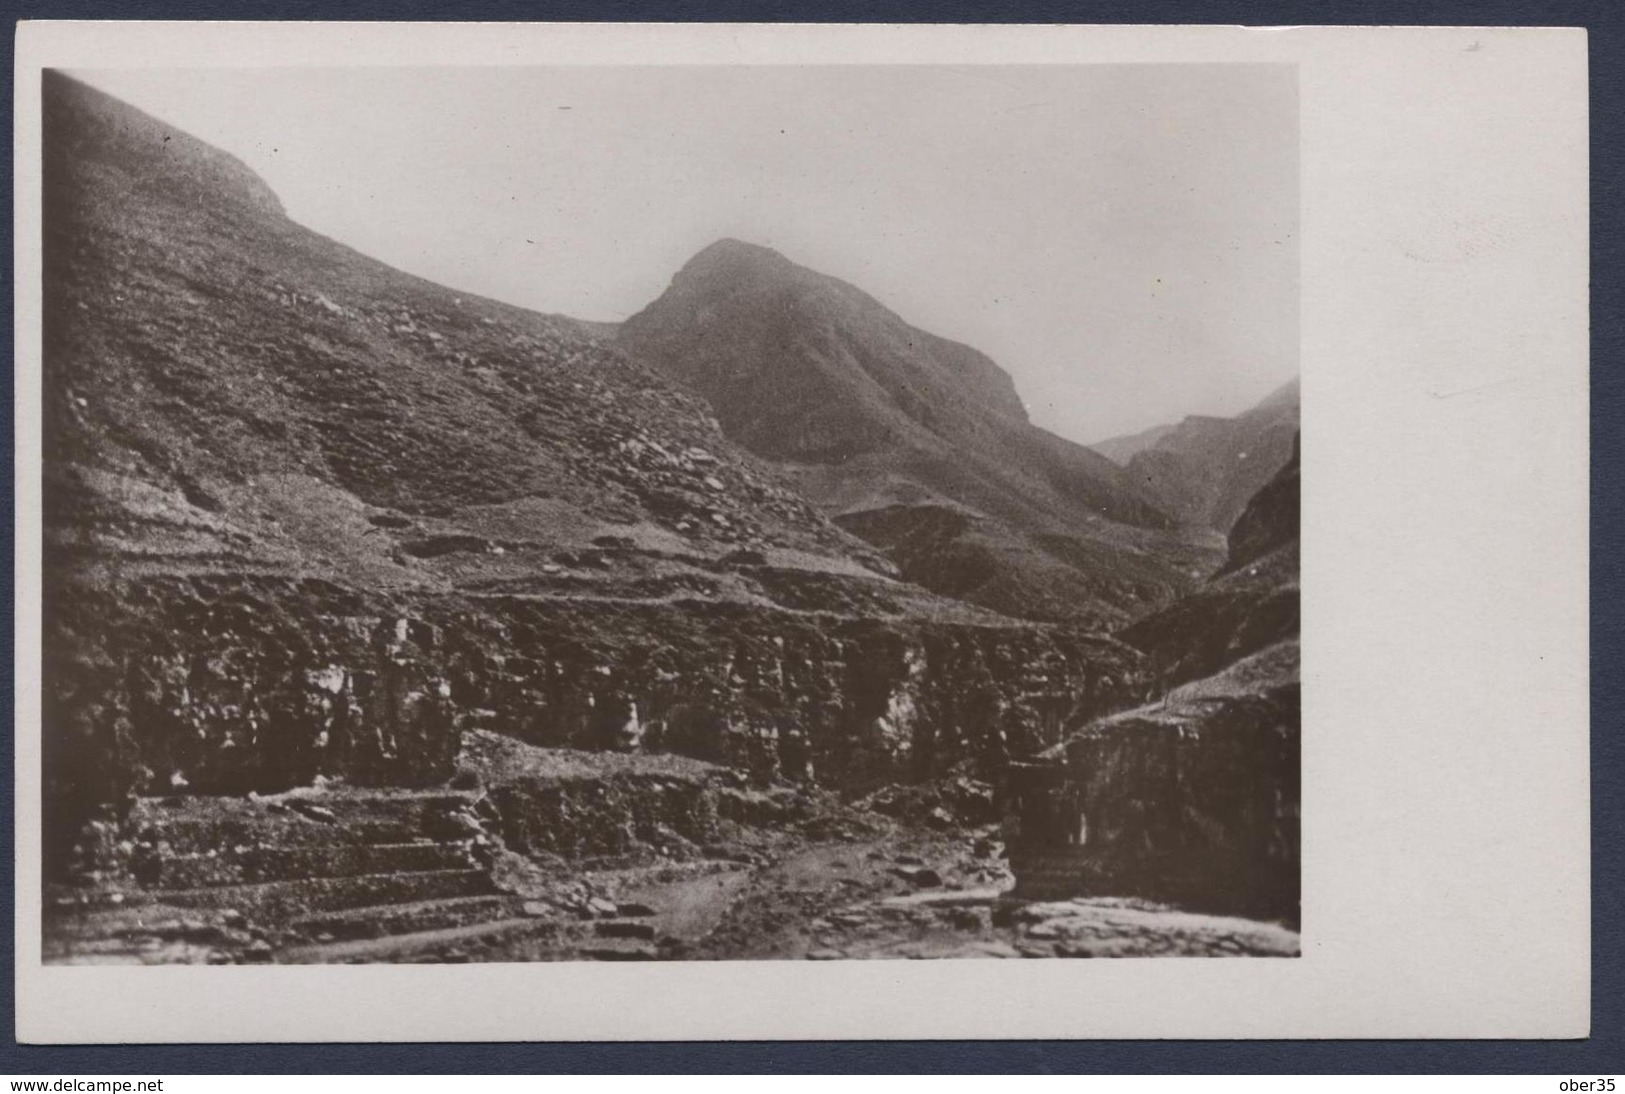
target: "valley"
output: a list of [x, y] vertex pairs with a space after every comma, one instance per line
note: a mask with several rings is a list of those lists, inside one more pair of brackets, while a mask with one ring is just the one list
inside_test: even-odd
[[694, 256], [648, 308], [616, 327], [525, 310], [413, 278], [292, 222], [269, 187], [232, 156], [59, 72], [45, 73], [43, 944], [48, 963], [224, 964], [519, 961], [1286, 955], [1298, 952], [1297, 387], [1234, 420], [1190, 420], [1106, 456], [1032, 425], [1010, 375], [982, 353], [915, 328], [857, 288], [752, 244], [723, 239]]

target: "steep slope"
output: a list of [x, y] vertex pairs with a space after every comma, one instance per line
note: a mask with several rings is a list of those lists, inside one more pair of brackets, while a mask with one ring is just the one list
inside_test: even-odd
[[1232, 528], [1226, 562], [1210, 581], [1183, 599], [1119, 632], [1121, 639], [1148, 653], [1157, 679], [1170, 688], [1220, 671], [1233, 663], [1278, 641], [1297, 638], [1299, 623], [1299, 466], [1297, 440], [1294, 435], [1287, 464], [1255, 494]]
[[1244, 568], [1275, 567], [1275, 572], [1285, 574], [1281, 558], [1271, 563], [1272, 557], [1291, 550], [1290, 571], [1295, 578], [1297, 566], [1295, 553], [1301, 525], [1301, 489], [1299, 479], [1299, 436], [1294, 433], [1290, 459], [1250, 500], [1229, 531], [1227, 560], [1219, 575], [1231, 574]]
[[1234, 418], [1192, 416], [1177, 424], [1099, 443], [1092, 447], [1124, 464], [1131, 481], [1160, 508], [1184, 521], [1227, 531], [1253, 495], [1288, 460], [1299, 421], [1299, 381], [1293, 380], [1261, 401], [1256, 407]]
[[600, 329], [467, 296], [400, 273], [290, 222], [267, 187], [235, 159], [56, 72], [44, 75], [45, 788], [48, 839], [65, 848], [85, 818], [140, 794], [265, 792], [325, 777], [378, 785], [431, 785], [449, 776], [464, 728], [485, 727], [555, 748], [664, 748], [734, 765], [756, 776], [866, 785], [999, 757], [1010, 742], [1053, 740], [1066, 717], [1121, 705], [1141, 684], [1139, 654], [1111, 639], [999, 618], [895, 581], [888, 563], [784, 486], [774, 471], [725, 439], [704, 403], [604, 343]]
[[709, 399], [727, 435], [776, 464], [843, 526], [883, 548], [909, 580], [998, 611], [1111, 626], [1170, 599], [1210, 562], [1211, 542], [1174, 532], [1169, 518], [1142, 499], [1112, 461], [1032, 426], [1007, 374], [981, 353], [914, 328], [855, 287], [799, 266], [767, 249], [727, 239], [702, 251], [677, 274], [664, 295], [620, 327], [618, 345]]
[[[179, 490], [194, 507], [247, 522], [244, 547], [267, 563], [293, 532], [270, 516], [277, 499], [233, 506], [242, 485], [275, 476], [284, 494], [308, 491], [337, 505], [333, 489], [394, 519], [326, 522], [325, 535], [377, 538], [330, 552], [368, 557], [371, 576], [411, 586], [435, 580], [390, 555], [493, 554], [470, 545], [453, 552], [447, 534], [467, 532], [498, 541], [523, 529], [585, 544], [599, 526], [624, 525], [672, 545], [729, 543], [802, 549], [845, 563], [873, 558], [719, 437], [703, 404], [586, 336], [573, 320], [543, 316], [453, 293], [389, 269], [287, 221], [263, 184], [223, 154], [59, 76], [48, 76], [46, 182], [49, 381], [47, 453], [51, 466], [95, 469], [75, 484], [74, 497], [94, 495], [107, 480], [134, 475], [150, 485]], [[456, 527], [441, 526], [453, 511], [468, 510]]]
[[1090, 722], [1058, 748], [1083, 808], [1088, 831], [1081, 891], [1100, 895], [1148, 897], [1224, 913], [1279, 918], [1295, 926], [1299, 915], [1299, 829], [1301, 790], [1301, 701], [1298, 641], [1291, 637], [1244, 658], [1219, 673], [1176, 689], [1159, 702]]

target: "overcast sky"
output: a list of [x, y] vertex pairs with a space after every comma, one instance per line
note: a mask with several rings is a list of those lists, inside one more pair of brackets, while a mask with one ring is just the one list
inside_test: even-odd
[[1084, 443], [1199, 413], [1236, 414], [1298, 372], [1298, 130], [1295, 68], [1263, 65], [1104, 65], [1098, 66], [132, 70], [75, 73], [93, 84], [239, 156], [268, 181], [295, 220], [390, 264], [450, 286], [543, 311], [618, 321], [651, 302], [690, 255], [721, 236], [757, 242], [866, 290], [913, 324], [984, 350], [1010, 372], [1036, 423]]

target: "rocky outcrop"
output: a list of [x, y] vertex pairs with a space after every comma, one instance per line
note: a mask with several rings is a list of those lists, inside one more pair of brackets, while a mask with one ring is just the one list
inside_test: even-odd
[[1064, 747], [1067, 769], [1082, 806], [1085, 861], [1076, 875], [1080, 892], [1141, 896], [1225, 912], [1296, 920], [1298, 914], [1301, 741], [1296, 642], [1289, 642], [1246, 659], [1227, 673], [1173, 693], [1164, 701], [1098, 721], [1068, 739]]
[[1242, 658], [1275, 643], [1297, 635], [1300, 623], [1300, 599], [1297, 585], [1274, 587], [1219, 582], [1181, 599], [1172, 606], [1122, 631], [1120, 638], [1146, 652], [1148, 673], [1164, 688], [1175, 687], [1212, 674]]
[[1147, 687], [1137, 652], [1112, 640], [1059, 629], [875, 619], [709, 602], [620, 604], [504, 597], [415, 601], [410, 614], [332, 586], [217, 579], [203, 584], [162, 581], [120, 585], [117, 600], [71, 596], [48, 651], [46, 788], [56, 831], [69, 840], [98, 805], [138, 794], [270, 792], [320, 776], [373, 785], [422, 785], [447, 778], [465, 729], [486, 727], [547, 747], [670, 751], [738, 768], [763, 785], [783, 779], [855, 790], [942, 774], [963, 761], [993, 771], [1008, 753], [1052, 743], [1071, 720], [1134, 703]]
[[605, 762], [594, 763], [592, 755], [538, 749], [498, 734], [472, 730], [464, 739], [461, 769], [478, 774], [484, 791], [484, 806], [491, 828], [507, 850], [534, 859], [555, 856], [571, 860], [632, 855], [640, 851], [678, 859], [696, 857], [702, 847], [717, 840], [730, 810], [718, 800], [739, 791], [736, 772], [704, 763], [659, 756], [643, 758], [607, 756]]

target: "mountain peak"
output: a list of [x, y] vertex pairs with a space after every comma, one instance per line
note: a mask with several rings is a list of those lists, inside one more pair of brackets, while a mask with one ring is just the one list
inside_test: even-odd
[[722, 237], [695, 254], [694, 262], [713, 260], [767, 260], [779, 262], [790, 261], [779, 252], [769, 247], [732, 237]]
[[[1170, 520], [1140, 498], [1116, 464], [1031, 425], [1010, 375], [982, 352], [915, 327], [860, 289], [757, 245], [722, 239], [695, 256], [673, 280], [667, 292], [620, 327], [616, 347], [707, 399], [725, 436], [782, 468], [808, 497], [893, 558], [907, 578], [984, 606], [1039, 618], [1115, 624], [1179, 590], [1188, 577], [1176, 566], [1144, 563], [1144, 544], [1170, 533]], [[1101, 567], [1119, 562], [1136, 577], [1107, 584], [1098, 578]]]
[[798, 268], [788, 258], [771, 248], [733, 238], [723, 238], [707, 246], [693, 256], [678, 273], [676, 280], [758, 278], [772, 274], [783, 274]]
[[950, 443], [969, 422], [994, 415], [1026, 422], [1026, 412], [1007, 373], [979, 352], [914, 328], [879, 302], [848, 283], [800, 265], [768, 247], [725, 238], [701, 250], [674, 276], [669, 291], [623, 325], [617, 336], [621, 346], [706, 397], [716, 408], [725, 430], [759, 454], [816, 463], [840, 462], [899, 442], [905, 434], [931, 434]]

